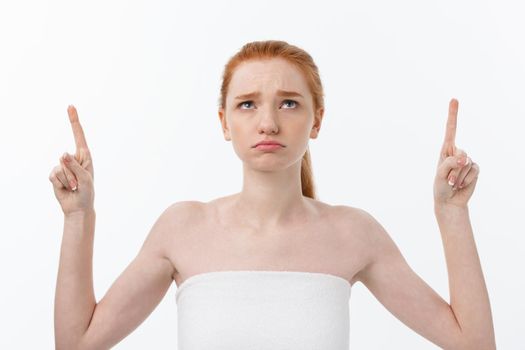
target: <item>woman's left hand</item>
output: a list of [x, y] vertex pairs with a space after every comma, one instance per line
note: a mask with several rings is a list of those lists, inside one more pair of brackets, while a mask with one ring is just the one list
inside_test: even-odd
[[469, 157], [466, 152], [460, 149], [455, 147], [455, 139], [457, 122], [458, 102], [456, 99], [452, 99], [449, 104], [449, 112], [444, 143], [442, 147], [438, 163], [437, 172], [434, 184], [434, 204], [441, 207], [453, 205], [460, 207], [466, 207], [476, 185], [480, 169], [478, 165]]

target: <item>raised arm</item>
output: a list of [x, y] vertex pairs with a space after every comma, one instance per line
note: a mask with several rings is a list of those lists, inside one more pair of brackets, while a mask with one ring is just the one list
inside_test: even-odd
[[[160, 302], [173, 282], [175, 268], [166, 256], [166, 250], [176, 239], [177, 234], [182, 232], [185, 222], [192, 212], [193, 202], [177, 202], [168, 207], [156, 220], [137, 255], [111, 286], [101, 300], [96, 304], [92, 289], [92, 278], [90, 261], [85, 257], [92, 254], [92, 245], [80, 239], [68, 251], [63, 247], [63, 255], [61, 259], [61, 273], [57, 290], [55, 322], [56, 349], [109, 349], [123, 339], [141, 324], [151, 313]], [[77, 215], [77, 224], [71, 223], [65, 234], [70, 236], [70, 244], [77, 237], [88, 235], [90, 231], [85, 231], [86, 224], [90, 226], [88, 216], [84, 219]], [[87, 239], [92, 241], [92, 237]]]
[[76, 110], [73, 106], [68, 106], [68, 112], [69, 120], [72, 128], [76, 147], [76, 152], [74, 156], [67, 154], [60, 158], [60, 164], [53, 169], [49, 177], [56, 197], [64, 214], [64, 228], [62, 239], [55, 295], [54, 313], [55, 345], [57, 349], [72, 349], [89, 323], [95, 304], [92, 276], [92, 258], [95, 223], [93, 165], [91, 157]]
[[367, 250], [370, 254], [367, 265], [356, 275], [356, 280], [362, 282], [386, 309], [407, 326], [433, 343], [444, 349], [452, 349], [456, 350], [467, 349], [466, 342], [454, 313], [450, 305], [422, 279], [414, 272], [402, 255], [399, 249], [380, 223], [364, 210], [360, 210], [361, 216], [360, 220], [366, 240]]
[[167, 243], [178, 228], [176, 224], [178, 218], [184, 215], [185, 202], [178, 202], [166, 209], [155, 222], [144, 243], [137, 255], [111, 286], [101, 300], [97, 303], [88, 327], [79, 340], [77, 349], [81, 350], [88, 349], [108, 349], [119, 342], [134, 330], [147, 318], [160, 302], [168, 290], [173, 281], [174, 268], [166, 254]]
[[68, 112], [74, 135], [77, 148], [76, 155], [60, 159], [60, 165], [54, 168], [49, 178], [52, 183], [55, 194], [64, 213], [64, 226], [56, 285], [54, 319], [56, 349], [107, 349], [116, 344], [140, 324], [149, 315], [164, 296], [172, 282], [175, 269], [167, 257], [168, 240], [172, 240], [182, 228], [184, 216], [191, 212], [192, 202], [178, 202], [167, 208], [155, 222], [138, 254], [97, 304], [93, 288], [92, 263], [95, 222], [93, 174], [93, 164], [75, 107], [69, 106]]
[[444, 142], [439, 159], [434, 186], [434, 207], [443, 243], [449, 279], [450, 304], [445, 301], [410, 268], [397, 247], [383, 227], [369, 214], [361, 210], [362, 225], [370, 253], [368, 264], [358, 274], [358, 278], [392, 314], [418, 333], [444, 349], [495, 349], [496, 345], [490, 303], [469, 217], [467, 203], [473, 193], [479, 173], [479, 166], [470, 159], [465, 152], [455, 147], [458, 102], [453, 98], [449, 104], [449, 111]]

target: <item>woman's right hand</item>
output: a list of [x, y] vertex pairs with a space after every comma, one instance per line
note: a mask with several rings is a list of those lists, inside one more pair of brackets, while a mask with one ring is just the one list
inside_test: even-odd
[[[88, 212], [94, 210], [94, 172], [92, 160], [78, 116], [77, 112], [74, 106], [70, 105], [68, 108], [68, 113], [74, 136], [76, 147], [75, 156], [65, 153], [59, 159], [60, 164], [53, 168], [49, 178], [53, 185], [55, 195], [61, 206], [63, 213], [66, 216], [79, 212]], [[69, 156], [69, 162], [65, 156]]]

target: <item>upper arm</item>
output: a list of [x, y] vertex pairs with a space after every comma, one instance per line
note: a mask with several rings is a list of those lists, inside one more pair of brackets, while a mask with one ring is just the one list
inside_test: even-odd
[[385, 308], [406, 325], [425, 338], [444, 349], [458, 349], [462, 339], [460, 328], [450, 305], [410, 268], [397, 246], [379, 222], [364, 210], [359, 209], [370, 255], [370, 259], [364, 267], [357, 275], [357, 280], [362, 282]]
[[152, 227], [141, 248], [136, 256], [111, 286], [102, 299], [97, 303], [90, 323], [79, 344], [79, 349], [91, 349], [110, 348], [124, 338], [142, 323], [150, 314], [163, 298], [173, 281], [174, 268], [167, 257], [165, 249], [167, 237], [174, 228], [174, 222], [180, 212], [185, 211], [185, 202], [178, 202], [170, 206], [161, 214]]

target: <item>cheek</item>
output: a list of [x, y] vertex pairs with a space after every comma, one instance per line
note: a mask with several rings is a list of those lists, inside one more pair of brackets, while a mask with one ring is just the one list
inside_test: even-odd
[[309, 122], [303, 122], [290, 126], [290, 134], [296, 135], [294, 137], [295, 141], [303, 140], [303, 145], [307, 144], [311, 134], [312, 126]]
[[239, 158], [244, 159], [247, 155], [247, 153], [252, 151], [251, 147], [253, 143], [257, 142], [257, 134], [254, 132], [249, 130], [246, 125], [241, 125], [234, 123], [229, 126], [230, 132], [231, 142], [234, 149]]
[[247, 125], [241, 125], [238, 123], [232, 123], [230, 126], [230, 135], [232, 139], [236, 144], [243, 145], [248, 144], [252, 141], [255, 136], [257, 136], [254, 132], [249, 129]]

